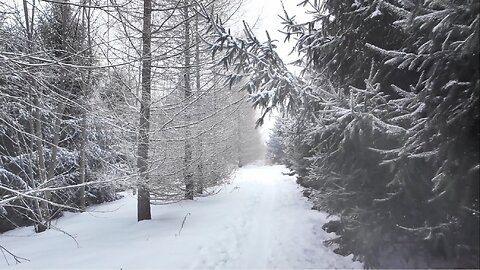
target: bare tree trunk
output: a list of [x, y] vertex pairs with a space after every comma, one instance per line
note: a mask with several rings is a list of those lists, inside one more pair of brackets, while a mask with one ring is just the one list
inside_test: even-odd
[[[45, 166], [45, 161], [43, 160], [43, 165], [39, 165], [45, 169], [42, 170], [46, 170], [46, 176], [45, 181], [42, 181], [42, 185], [46, 186], [50, 185], [50, 181], [54, 179], [57, 162], [58, 146], [60, 139], [61, 126], [61, 122], [65, 108], [65, 104], [60, 100], [57, 109], [55, 113], [55, 120], [53, 130], [53, 139], [51, 144], [51, 148], [50, 161], [48, 169]], [[48, 203], [43, 200], [41, 204], [44, 212], [43, 216], [46, 220], [46, 222], [49, 222], [51, 218], [51, 212], [50, 207]], [[66, 6], [62, 6], [62, 17], [61, 17], [63, 25], [67, 25], [67, 11]], [[66, 36], [66, 29], [63, 29], [62, 34], [62, 48], [65, 52], [67, 48], [65, 43], [67, 39]], [[61, 89], [65, 89], [66, 87], [65, 83], [66, 79], [65, 71], [62, 71], [61, 80], [62, 82]], [[44, 194], [46, 201], [49, 201], [51, 197], [51, 192], [46, 190]], [[41, 121], [40, 116], [36, 121]], [[40, 133], [41, 131], [41, 122], [40, 124]], [[43, 152], [43, 145], [42, 150]]]
[[[212, 67], [213, 77], [213, 98], [212, 96], [213, 102], [213, 110], [215, 113], [218, 109], [218, 101], [217, 103], [218, 96], [217, 92], [218, 88], [217, 88], [219, 80], [219, 77], [215, 67]], [[212, 133], [212, 140], [217, 142], [219, 131], [218, 129], [214, 129]], [[218, 168], [218, 159], [215, 157], [213, 160], [213, 164], [214, 168]], [[214, 185], [218, 184], [218, 180], [219, 180], [217, 176], [215, 176], [213, 180]], [[212, 4], [212, 13], [214, 9]]]
[[[38, 163], [40, 182], [40, 184], [44, 184], [47, 178], [46, 173], [46, 168], [45, 164], [43, 143], [42, 126], [42, 121], [41, 117], [39, 97], [34, 97], [35, 115], [35, 125], [36, 143]], [[47, 223], [44, 218], [45, 216], [49, 217], [48, 205], [44, 200], [40, 204], [41, 213], [39, 216], [39, 222], [36, 228], [36, 232], [40, 233], [44, 231], [48, 228]]]
[[[84, 102], [83, 106], [82, 115], [81, 134], [80, 157], [80, 180], [80, 184], [84, 184], [86, 181], [86, 152], [87, 130], [87, 102]], [[85, 28], [85, 20], [86, 18], [87, 40], [87, 49], [89, 57], [89, 64], [92, 65], [93, 63], [92, 47], [91, 32], [91, 12], [90, 8], [84, 7], [83, 12], [83, 17], [82, 21]], [[86, 206], [85, 186], [81, 186], [78, 193], [79, 201], [78, 199], [80, 209], [85, 210]], [[88, 70], [87, 77], [87, 81], [85, 86], [84, 84], [84, 94], [87, 94], [87, 89], [91, 88], [91, 70]], [[85, 6], [90, 6], [92, 0], [84, 1]], [[89, 100], [86, 97], [85, 100]]]
[[[60, 134], [61, 120], [64, 110], [65, 106], [62, 102], [57, 108], [56, 117], [53, 130], [54, 137], [51, 146], [50, 162], [47, 170], [45, 166], [45, 161], [43, 161], [43, 165], [39, 165], [46, 170], [46, 176], [45, 181], [42, 181], [42, 186], [43, 184], [45, 188], [51, 184], [49, 182], [54, 179], [55, 174], [55, 170], [57, 165], [57, 161], [58, 145], [60, 138]], [[52, 213], [50, 206], [46, 201], [42, 201], [41, 205], [44, 212], [43, 217], [47, 223], [50, 221]], [[51, 191], [44, 191], [44, 198], [49, 202], [51, 198]], [[41, 122], [39, 128], [41, 131]], [[43, 145], [42, 147], [42, 153], [43, 151]], [[43, 155], [41, 155], [41, 156], [43, 160]]]
[[236, 121], [237, 145], [238, 164], [239, 169], [240, 168], [243, 167], [242, 152], [243, 152], [242, 145], [242, 139], [241, 120], [242, 116], [240, 107], [237, 112], [238, 116]]
[[[31, 122], [31, 132], [35, 134], [36, 139], [35, 140], [39, 172], [40, 184], [44, 184], [46, 181], [46, 168], [45, 164], [43, 143], [42, 126], [40, 98], [40, 93], [34, 93], [33, 102], [33, 106], [35, 109], [33, 113], [34, 121], [36, 123]], [[37, 223], [34, 230], [38, 233], [45, 231], [48, 227], [47, 222], [44, 217], [49, 215], [48, 210], [48, 204], [44, 202], [39, 203], [39, 201], [35, 199], [34, 203], [37, 213]], [[33, 28], [35, 4], [33, 1], [31, 24], [30, 25], [27, 1], [23, 0], [23, 5], [25, 20], [25, 27], [28, 41], [27, 48], [28, 52], [31, 51], [33, 39]], [[35, 78], [31, 78], [34, 90], [36, 89]], [[34, 179], [32, 179], [32, 188], [36, 188], [36, 184]]]
[[[185, 59], [184, 68], [184, 90], [185, 102], [186, 106], [189, 106], [189, 103], [191, 95], [190, 64], [191, 53], [190, 50], [190, 34], [189, 11], [189, 0], [184, 0], [184, 5], [183, 9], [184, 13], [184, 55]], [[185, 199], [193, 200], [194, 196], [194, 182], [191, 168], [192, 158], [192, 149], [190, 137], [191, 132], [188, 124], [185, 128], [185, 145], [184, 168], [184, 179], [186, 187], [185, 195]], [[188, 107], [187, 107], [185, 111], [186, 117], [186, 123], [190, 123], [190, 113]]]
[[[199, 23], [198, 12], [195, 16], [195, 63], [196, 71], [195, 69], [196, 85], [196, 91], [199, 96], [201, 90], [200, 59], [200, 48], [199, 27]], [[198, 136], [198, 140], [200, 155], [198, 169], [199, 174], [197, 178], [197, 183], [196, 190], [197, 188], [197, 193], [201, 194], [203, 193], [204, 185], [203, 180], [204, 182], [203, 175], [203, 144], [202, 135]]]
[[[86, 133], [87, 124], [86, 117], [86, 108], [84, 108], [84, 112], [82, 114], [81, 136], [80, 155], [80, 163], [79, 161], [80, 171], [80, 184], [84, 184], [86, 179], [86, 142], [87, 138]], [[81, 186], [79, 190], [78, 197], [79, 195], [79, 207], [81, 210], [85, 210], [86, 205], [85, 190], [85, 186]]]
[[[33, 161], [35, 159], [34, 156], [35, 141], [33, 137], [35, 133], [35, 129], [33, 116], [34, 116], [33, 106], [30, 106], [30, 114], [32, 117], [29, 121], [29, 132], [32, 136], [32, 139], [30, 141], [30, 160], [31, 160], [28, 164], [29, 173], [29, 177], [31, 182], [31, 187], [34, 191], [36, 188], [36, 181], [34, 176]], [[33, 211], [32, 211], [35, 217], [34, 220], [37, 221], [42, 221], [39, 223], [43, 223], [43, 218], [40, 206], [39, 200], [37, 199], [33, 199]], [[33, 98], [29, 97], [30, 101]], [[36, 224], [35, 227], [37, 226]]]
[[[52, 146], [50, 159], [50, 163], [48, 169], [47, 178], [47, 182], [53, 179], [55, 175], [55, 171], [57, 164], [58, 144], [59, 144], [61, 128], [61, 120], [64, 112], [65, 106], [63, 103], [60, 103], [57, 108], [56, 117], [54, 125], [53, 132], [54, 136], [52, 142]], [[48, 200], [50, 199], [50, 193], [47, 194], [49, 195], [45, 198]]]
[[[30, 129], [30, 133], [32, 134], [32, 138], [30, 142], [32, 161], [34, 160], [33, 153], [35, 143], [37, 147], [37, 154], [40, 171], [39, 170], [40, 179], [40, 183], [44, 183], [46, 178], [45, 175], [45, 164], [43, 154], [43, 148], [41, 128], [41, 115], [39, 111], [40, 107], [38, 98], [34, 92], [29, 98], [33, 99], [33, 104], [30, 108], [30, 115], [35, 119], [30, 119], [29, 123]], [[33, 35], [34, 12], [35, 8], [35, 1], [32, 2], [32, 11], [31, 22], [29, 21], [29, 17], [27, 1], [23, 0], [23, 8], [25, 20], [25, 26], [28, 45], [26, 47], [28, 52], [30, 52], [32, 47]], [[47, 226], [43, 216], [42, 206], [40, 204], [39, 200], [33, 200], [34, 213], [36, 222], [35, 227], [35, 232], [42, 232], [46, 230]], [[36, 183], [34, 178], [33, 167], [30, 161], [29, 166], [29, 173], [32, 189], [36, 189]], [[35, 79], [31, 77], [32, 86], [32, 90], [35, 91], [36, 87]], [[36, 140], [32, 139], [36, 136]]]
[[142, 98], [140, 112], [139, 139], [137, 165], [139, 172], [138, 188], [137, 207], [137, 215], [138, 221], [151, 219], [150, 196], [148, 185], [148, 170], [149, 148], [150, 115], [151, 91], [151, 31], [152, 9], [152, 0], [144, 0], [143, 27], [142, 39], [143, 43], [142, 68]]

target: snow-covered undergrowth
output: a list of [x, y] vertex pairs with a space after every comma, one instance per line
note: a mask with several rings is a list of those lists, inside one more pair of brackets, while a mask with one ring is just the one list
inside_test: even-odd
[[[72, 269], [76, 268], [91, 269], [177, 268], [186, 269], [212, 269], [241, 268], [245, 269], [286, 268], [363, 268], [360, 262], [353, 262], [351, 257], [343, 257], [334, 253], [331, 247], [325, 247], [321, 242], [335, 236], [322, 230], [321, 226], [328, 220], [326, 214], [311, 209], [311, 204], [301, 195], [301, 189], [295, 182], [295, 177], [281, 175], [286, 169], [281, 166], [251, 166], [238, 170], [230, 184], [223, 186], [220, 192], [213, 196], [173, 204], [152, 207], [153, 220], [136, 222], [136, 198], [130, 193], [125, 193], [123, 199], [89, 208], [85, 213], [68, 213], [53, 224], [58, 230], [52, 229], [40, 234], [35, 234], [32, 227], [20, 228], [0, 235], [0, 244], [19, 256], [27, 258], [31, 261], [18, 264], [8, 257], [10, 265], [4, 260], [0, 260], [0, 269]], [[65, 234], [70, 234], [75, 240]]]

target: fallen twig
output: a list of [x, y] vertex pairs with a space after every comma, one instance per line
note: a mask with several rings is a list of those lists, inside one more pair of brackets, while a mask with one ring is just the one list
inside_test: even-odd
[[75, 237], [71, 234], [57, 227], [50, 225], [50, 228], [58, 231], [63, 233], [68, 236], [74, 240], [77, 246], [78, 249], [80, 246], [78, 242]]
[[0, 246], [0, 250], [1, 250], [8, 265], [10, 265], [5, 254], [5, 252], [12, 256], [17, 264], [22, 262], [22, 260], [25, 261], [30, 261], [30, 260], [16, 255], [11, 252], [3, 246], [1, 244]]
[[180, 228], [178, 234], [175, 235], [178, 236], [179, 236], [183, 228], [187, 218], [187, 216], [191, 215], [191, 213], [187, 213], [184, 218], [183, 220]]

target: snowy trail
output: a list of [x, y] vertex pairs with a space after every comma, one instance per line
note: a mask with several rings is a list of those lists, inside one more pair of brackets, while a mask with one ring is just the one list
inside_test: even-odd
[[[89, 208], [89, 212], [78, 214], [68, 214], [57, 221], [54, 226], [74, 236], [79, 246], [61, 231], [50, 230], [41, 234], [34, 234], [32, 227], [17, 229], [0, 235], [0, 243], [16, 254], [32, 261], [16, 265], [10, 258], [10, 266], [0, 257], [0, 269], [30, 269], [34, 268], [55, 269], [99, 269], [133, 269], [138, 268], [161, 269], [231, 269], [314, 268], [318, 269], [349, 268], [363, 268], [360, 263], [351, 261], [351, 257], [343, 257], [332, 252], [332, 248], [325, 247], [321, 242], [335, 236], [322, 231], [321, 226], [328, 220], [325, 213], [310, 210], [311, 206], [301, 194], [301, 189], [295, 183], [295, 177], [281, 175], [286, 169], [281, 166], [249, 166], [238, 171], [230, 184], [224, 186], [219, 194], [210, 197], [163, 206], [152, 206], [152, 221], [136, 222], [136, 200], [131, 194], [118, 201]], [[180, 225], [187, 214], [187, 220], [179, 236]]]

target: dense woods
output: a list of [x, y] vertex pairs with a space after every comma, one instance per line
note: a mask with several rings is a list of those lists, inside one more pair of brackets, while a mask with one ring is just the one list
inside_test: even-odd
[[[428, 261], [426, 267], [478, 267], [479, 241], [479, 57], [479, 6], [477, 2], [441, 1], [425, 1], [420, 4], [406, 1], [327, 1], [316, 9], [326, 16], [315, 17], [314, 29], [290, 21], [287, 25], [287, 33], [300, 36], [296, 49], [305, 55], [306, 71], [315, 87], [303, 94], [308, 104], [277, 125], [277, 133], [282, 133], [288, 142], [282, 150], [283, 158], [299, 175], [299, 183], [313, 189], [310, 196], [318, 208], [342, 217], [336, 229], [340, 237], [331, 242], [339, 243], [337, 251], [343, 254], [355, 253], [370, 266], [388, 266], [390, 258], [401, 255], [412, 260], [411, 267], [417, 266], [413, 254]], [[441, 263], [434, 264], [437, 258], [442, 258]]]
[[[84, 211], [86, 206], [116, 199], [116, 192], [132, 188], [138, 191], [138, 220], [150, 219], [150, 203], [160, 204], [209, 195], [210, 187], [223, 183], [236, 167], [249, 163], [262, 156], [262, 143], [258, 131], [254, 129], [255, 112], [247, 102], [245, 94], [224, 85], [224, 74], [215, 64], [218, 59], [212, 58], [207, 45], [201, 38], [207, 26], [195, 11], [198, 1], [163, 1], [159, 3], [148, 1], [24, 1], [0, 3], [0, 232], [33, 223], [38, 233], [50, 228], [52, 219], [61, 215], [63, 211]], [[241, 2], [223, 1], [211, 1], [204, 4], [211, 12], [222, 13], [226, 21], [233, 16]]]
[[326, 244], [338, 243], [337, 253], [346, 255], [352, 253], [369, 267], [478, 267], [479, 257], [479, 81], [479, 4], [474, 1], [432, 1], [302, 1], [311, 16], [310, 21], [298, 23], [286, 11], [283, 16], [286, 39], [296, 39], [295, 53], [299, 55], [298, 65], [303, 68], [301, 76], [292, 75], [275, 52], [275, 42], [258, 40], [247, 25], [244, 38], [232, 37], [222, 25], [210, 17], [216, 37], [213, 48], [222, 51], [223, 60], [233, 71], [229, 81], [235, 82], [247, 77], [249, 82], [243, 86], [251, 95], [254, 105], [262, 107], [265, 112], [278, 109], [283, 117], [279, 117], [270, 140], [268, 155], [273, 162], [286, 163], [298, 176], [298, 182], [308, 188], [305, 193], [315, 204], [315, 208], [339, 216], [341, 220], [329, 222], [323, 227], [340, 235]]

